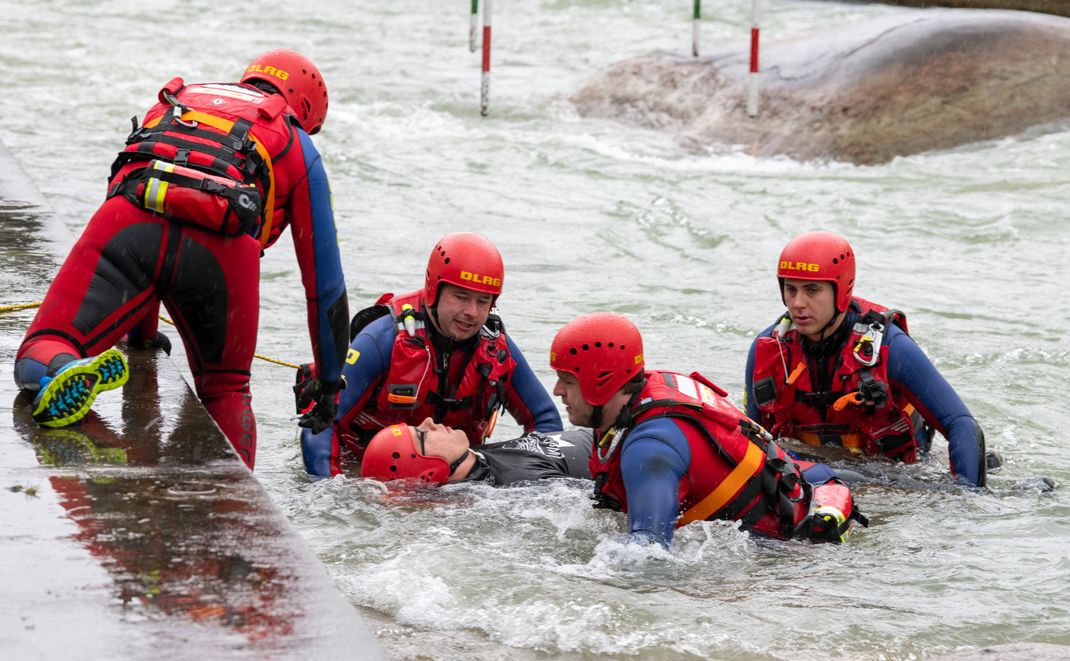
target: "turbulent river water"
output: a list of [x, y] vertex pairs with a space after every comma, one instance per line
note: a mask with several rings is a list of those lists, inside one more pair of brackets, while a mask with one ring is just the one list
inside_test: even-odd
[[[434, 240], [452, 230], [480, 231], [498, 244], [507, 268], [501, 315], [546, 387], [553, 385], [547, 352], [554, 331], [579, 313], [606, 309], [629, 314], [644, 332], [648, 365], [682, 371], [701, 370], [741, 401], [745, 353], [755, 333], [779, 314], [774, 260], [788, 237], [825, 228], [848, 236], [859, 258], [858, 294], [907, 311], [915, 337], [974, 412], [1006, 464], [983, 493], [949, 485], [944, 440], [925, 464], [882, 468], [880, 483], [860, 489], [858, 499], [873, 523], [841, 546], [756, 541], [725, 523], [693, 524], [680, 530], [671, 553], [620, 544], [622, 516], [589, 507], [587, 482], [561, 482], [507, 490], [465, 485], [428, 495], [345, 478], [316, 482], [305, 477], [292, 421], [291, 370], [257, 360], [252, 378], [260, 439], [256, 474], [318, 554], [349, 600], [369, 618], [391, 657], [584, 658], [639, 655], [651, 658], [926, 658], [977, 646], [1022, 641], [1070, 644], [1069, 486], [1041, 494], [1037, 475], [1069, 485], [1067, 389], [1070, 359], [1067, 250], [1070, 246], [1070, 130], [1065, 126], [870, 167], [753, 158], [737, 147], [698, 153], [662, 133], [578, 117], [566, 98], [586, 78], [617, 59], [650, 52], [690, 50], [690, 1], [556, 0], [496, 3], [491, 116], [479, 117], [479, 57], [467, 50], [468, 3], [369, 0], [260, 3], [1, 0], [0, 5], [0, 134], [75, 233], [103, 198], [106, 170], [130, 124], [173, 74], [192, 81], [233, 80], [256, 52], [283, 45], [306, 51], [322, 68], [331, 93], [330, 115], [318, 140], [330, 176], [352, 311], [371, 303], [382, 292], [415, 289]], [[263, 260], [259, 353], [296, 363], [309, 357], [303, 298], [288, 238]], [[907, 9], [787, 0], [766, 6], [765, 41]], [[709, 48], [748, 44], [749, 2], [707, 3], [702, 39]], [[504, 440], [518, 431], [508, 420], [495, 433]]]

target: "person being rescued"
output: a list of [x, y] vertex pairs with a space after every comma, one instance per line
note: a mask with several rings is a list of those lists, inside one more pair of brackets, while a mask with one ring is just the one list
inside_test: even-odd
[[909, 335], [905, 315], [854, 296], [856, 257], [847, 240], [829, 232], [811, 232], [795, 238], [786, 245], [779, 258], [777, 276], [786, 312], [753, 341], [747, 360], [745, 397], [747, 414], [779, 438], [794, 438], [812, 446], [825, 445], [841, 446], [855, 453], [913, 463], [929, 450], [933, 428], [948, 439], [951, 472], [960, 481], [977, 487], [986, 485], [987, 463], [983, 430], [959, 397]]
[[361, 477], [385, 481], [408, 478], [430, 486], [458, 482], [486, 481], [498, 487], [544, 479], [561, 478], [590, 479], [589, 460], [591, 449], [591, 435], [587, 430], [547, 433], [532, 431], [516, 439], [495, 443], [488, 443], [472, 448], [464, 431], [435, 423], [429, 417], [417, 426], [401, 423], [384, 428], [374, 435], [365, 449], [360, 469]]
[[675, 528], [695, 521], [719, 519], [739, 521], [743, 530], [764, 536], [838, 542], [846, 539], [854, 519], [867, 526], [869, 521], [855, 509], [849, 488], [828, 465], [795, 461], [761, 428], [728, 402], [724, 391], [695, 371], [689, 376], [669, 371], [645, 370], [641, 332], [626, 317], [612, 313], [598, 313], [577, 318], [562, 328], [553, 340], [549, 361], [558, 378], [552, 393], [561, 398], [571, 424], [593, 428], [590, 468], [593, 477], [595, 506], [626, 512], [630, 541], [671, 546]]
[[[327, 477], [342, 473], [343, 450], [359, 461], [369, 440], [381, 429], [399, 423], [417, 424], [427, 418], [464, 432], [471, 446], [480, 445], [489, 437], [500, 408], [505, 408], [525, 431], [555, 432], [563, 428], [555, 405], [496, 314], [491, 314], [503, 287], [504, 265], [498, 250], [487, 238], [471, 233], [451, 233], [437, 242], [428, 260], [424, 288], [404, 295], [383, 294], [374, 306], [356, 313], [351, 324], [351, 341], [343, 370], [346, 386], [339, 396], [336, 413], [333, 402], [328, 403], [333, 424], [326, 428], [302, 430], [301, 443], [305, 469], [312, 475]], [[297, 392], [315, 377], [315, 364], [299, 370]], [[298, 397], [299, 412], [311, 403]]]

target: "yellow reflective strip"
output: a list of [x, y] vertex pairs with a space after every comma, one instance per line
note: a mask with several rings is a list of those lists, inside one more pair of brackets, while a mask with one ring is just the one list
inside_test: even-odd
[[[147, 182], [144, 195], [144, 203], [146, 208], [162, 214], [164, 211], [164, 201], [168, 186], [168, 182], [150, 176]], [[162, 162], [155, 159], [152, 163], [152, 168], [169, 172], [173, 171], [176, 166], [172, 163]]]
[[722, 508], [743, 486], [750, 478], [754, 476], [764, 459], [766, 453], [756, 444], [751, 441], [743, 459], [710, 494], [683, 514], [679, 519], [678, 526], [682, 526], [696, 520], [706, 520]]
[[167, 191], [168, 183], [155, 178], [150, 178], [146, 187], [144, 203], [146, 208], [161, 214], [164, 212], [164, 199]]

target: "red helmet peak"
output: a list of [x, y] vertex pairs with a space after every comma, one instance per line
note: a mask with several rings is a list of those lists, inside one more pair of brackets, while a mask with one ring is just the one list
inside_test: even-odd
[[361, 465], [361, 476], [384, 481], [399, 479], [417, 479], [422, 482], [438, 485], [446, 483], [450, 475], [450, 466], [443, 458], [426, 456], [420, 453], [414, 445], [412, 428], [409, 424], [399, 423], [382, 429], [373, 436], [365, 450]]
[[624, 316], [613, 313], [596, 313], [577, 318], [564, 326], [556, 335], [551, 346], [550, 361], [552, 369], [569, 373], [577, 378], [583, 399], [592, 406], [603, 406], [629, 381], [644, 370], [643, 348], [641, 334], [635, 325]]
[[435, 306], [442, 283], [448, 283], [463, 288], [493, 295], [495, 300], [501, 294], [504, 277], [504, 265], [500, 254], [492, 242], [482, 236], [468, 232], [448, 234], [440, 240], [431, 253], [427, 267], [424, 291], [425, 302], [428, 307]]
[[295, 51], [287, 49], [276, 49], [264, 53], [253, 60], [247, 68], [240, 82], [265, 81], [277, 89], [295, 114], [300, 125], [308, 134], [315, 134], [320, 130], [327, 114], [328, 102], [327, 90], [320, 71], [308, 58]]
[[841, 236], [828, 232], [811, 232], [799, 236], [791, 240], [782, 251], [778, 263], [777, 275], [783, 300], [783, 287], [785, 279], [827, 281], [833, 284], [836, 296], [835, 300], [837, 312], [846, 311], [852, 297], [855, 278], [855, 256], [849, 243]]

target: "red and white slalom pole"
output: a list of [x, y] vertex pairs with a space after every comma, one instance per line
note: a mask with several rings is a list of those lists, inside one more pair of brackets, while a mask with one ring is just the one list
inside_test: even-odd
[[478, 8], [479, 0], [471, 0], [470, 20], [469, 41], [469, 46], [470, 52], [475, 52], [478, 44]]
[[751, 40], [750, 67], [748, 79], [747, 113], [749, 117], [756, 117], [758, 113], [759, 91], [759, 66], [760, 4], [760, 0], [752, 0], [751, 9]]
[[481, 89], [480, 93], [481, 105], [481, 116], [488, 116], [490, 75], [491, 49], [492, 0], [484, 0], [483, 17], [483, 31]]
[[699, 52], [700, 24], [701, 16], [701, 0], [694, 0], [693, 9], [693, 28], [692, 32], [693, 42], [693, 56], [698, 58]]

